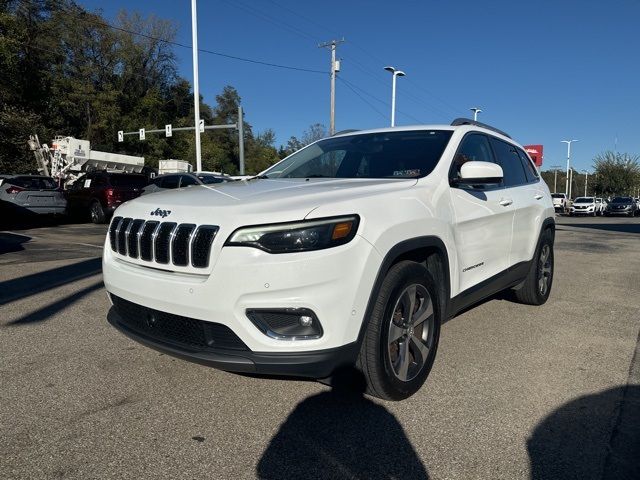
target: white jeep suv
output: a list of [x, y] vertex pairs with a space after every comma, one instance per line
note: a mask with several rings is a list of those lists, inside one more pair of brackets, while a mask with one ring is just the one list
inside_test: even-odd
[[339, 134], [310, 144], [254, 178], [147, 195], [121, 205], [110, 224], [103, 257], [104, 282], [113, 305], [107, 317], [112, 325], [133, 339], [169, 354], [229, 371], [329, 379], [338, 369], [355, 367], [363, 374], [370, 395], [397, 400], [410, 396], [422, 386], [434, 362], [442, 322], [463, 309], [503, 289], [514, 288], [518, 301], [539, 306], [548, 299], [553, 279], [554, 210], [550, 193], [524, 149], [503, 132], [470, 120], [458, 119], [450, 125], [399, 127]]

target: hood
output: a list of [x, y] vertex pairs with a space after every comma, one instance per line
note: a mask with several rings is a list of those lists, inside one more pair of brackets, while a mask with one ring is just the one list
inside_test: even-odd
[[[136, 218], [218, 225], [222, 228], [264, 223], [303, 220], [313, 209], [326, 204], [365, 197], [389, 191], [407, 189], [418, 183], [415, 179], [302, 179], [258, 179], [197, 186], [148, 194], [123, 204], [117, 211], [116, 215]], [[159, 218], [151, 213], [157, 210], [168, 212], [165, 217]]]

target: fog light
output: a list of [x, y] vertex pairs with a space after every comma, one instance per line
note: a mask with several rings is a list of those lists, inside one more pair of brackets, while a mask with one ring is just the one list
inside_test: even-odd
[[272, 338], [284, 340], [295, 340], [316, 339], [321, 337], [323, 333], [321, 323], [316, 314], [311, 310], [307, 308], [278, 308], [274, 309], [250, 309], [246, 311], [246, 315], [253, 324], [266, 335]]

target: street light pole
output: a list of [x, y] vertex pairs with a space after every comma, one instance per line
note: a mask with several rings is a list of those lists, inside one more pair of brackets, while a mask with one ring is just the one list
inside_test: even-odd
[[474, 121], [477, 121], [478, 114], [482, 112], [482, 110], [481, 109], [477, 107], [470, 108], [474, 115]]
[[588, 176], [588, 171], [586, 170], [584, 170], [585, 176], [585, 193], [584, 195], [586, 198], [587, 194]]
[[554, 169], [554, 193], [557, 193], [557, 177], [558, 169], [561, 167], [558, 165], [553, 165], [555, 166], [550, 167]]
[[570, 199], [571, 197], [571, 184], [569, 180], [570, 160], [571, 147], [571, 143], [574, 142], [579, 141], [575, 139], [571, 140], [562, 140], [561, 143], [566, 143], [568, 148], [567, 153], [567, 173], [566, 186], [565, 193], [567, 194], [567, 198]]
[[199, 88], [198, 63], [198, 46], [197, 23], [197, 11], [196, 0], [191, 0], [192, 20], [192, 46], [193, 64], [194, 86], [194, 114], [195, 136], [196, 158], [197, 171], [202, 171], [201, 149], [200, 128]]
[[392, 94], [391, 117], [391, 127], [395, 127], [395, 109], [396, 87], [396, 78], [399, 76], [405, 76], [405, 73], [390, 66], [388, 66], [383, 68], [392, 73]]

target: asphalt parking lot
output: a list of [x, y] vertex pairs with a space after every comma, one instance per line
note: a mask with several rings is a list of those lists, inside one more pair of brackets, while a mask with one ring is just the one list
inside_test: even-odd
[[589, 479], [640, 478], [640, 218], [557, 218], [556, 271], [552, 296], [544, 307], [522, 306], [502, 294], [446, 322], [434, 368], [422, 391], [406, 401], [394, 403], [334, 391], [316, 382], [239, 376], [184, 362], [138, 345], [113, 329], [105, 320], [109, 305], [101, 281], [100, 255], [106, 227], [91, 224], [12, 228], [0, 233], [0, 478], [280, 478]]

